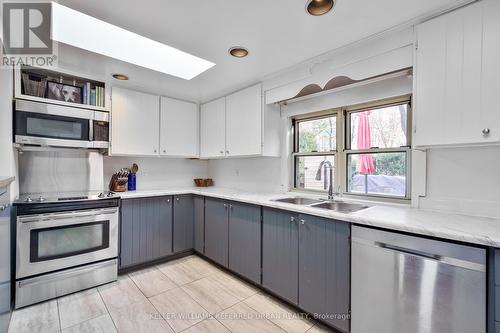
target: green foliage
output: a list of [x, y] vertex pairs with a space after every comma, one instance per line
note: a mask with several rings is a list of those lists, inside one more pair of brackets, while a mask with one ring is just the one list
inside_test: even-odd
[[300, 133], [299, 151], [304, 152], [309, 152], [313, 151], [317, 149], [316, 136], [316, 134], [312, 132], [308, 131], [304, 131]]
[[405, 155], [402, 153], [394, 153], [390, 154], [372, 154], [376, 168], [376, 172], [375, 174], [379, 175], [396, 176], [400, 176], [405, 175], [406, 171]]

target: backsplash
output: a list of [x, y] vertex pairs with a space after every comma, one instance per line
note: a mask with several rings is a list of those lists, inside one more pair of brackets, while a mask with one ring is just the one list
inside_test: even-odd
[[103, 187], [103, 158], [101, 154], [95, 151], [77, 150], [58, 150], [54, 151], [27, 151], [20, 153], [18, 158], [19, 170], [19, 191], [21, 194], [26, 193], [37, 193], [72, 192], [101, 191]]
[[269, 157], [256, 157], [254, 158], [243, 158], [231, 159], [211, 160], [209, 163], [209, 176], [214, 179], [215, 186], [228, 188], [239, 189], [244, 191], [263, 192], [282, 192], [287, 187], [282, 185], [282, 181], [281, 162], [281, 158]]
[[104, 156], [104, 186], [106, 190], [112, 174], [118, 171], [122, 168], [130, 167], [134, 163], [138, 164], [139, 170], [137, 173], [137, 190], [147, 190], [160, 189], [170, 187], [181, 187], [194, 186], [193, 178], [206, 178], [208, 175], [208, 162], [201, 160], [178, 159], [149, 157], [114, 157]]
[[489, 147], [450, 148], [442, 149], [430, 149], [427, 154], [427, 196], [420, 199], [420, 208], [448, 211], [480, 216], [500, 218], [500, 178], [498, 174], [498, 170], [500, 163], [500, 147], [496, 146]]

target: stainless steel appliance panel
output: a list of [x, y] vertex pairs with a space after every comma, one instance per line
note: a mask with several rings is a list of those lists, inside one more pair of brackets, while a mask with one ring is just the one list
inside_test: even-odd
[[[101, 192], [104, 187], [103, 170], [103, 157], [98, 151], [84, 150], [61, 150], [57, 151], [26, 151], [19, 155], [19, 190], [21, 194], [80, 192], [89, 192], [96, 191]], [[37, 197], [32, 196], [33, 200]]]
[[486, 249], [471, 247], [371, 229], [352, 226], [352, 279], [351, 300], [352, 304], [351, 333], [424, 333], [486, 333]]
[[15, 287], [16, 293], [15, 309], [19, 308], [46, 300], [100, 285], [117, 280], [117, 259], [111, 260], [89, 265], [81, 268], [70, 269], [33, 278], [16, 281]]
[[8, 191], [4, 188], [0, 188], [0, 333], [8, 332], [7, 331], [10, 319], [11, 307], [11, 296], [10, 292], [11, 288], [11, 281], [10, 279], [11, 271], [10, 267], [11, 263], [11, 256], [10, 225], [10, 211]]
[[[16, 269], [16, 278], [19, 279], [39, 274], [44, 273], [117, 257], [118, 253], [118, 208], [107, 208], [103, 209], [75, 211], [71, 212], [18, 216], [17, 220]], [[95, 243], [97, 237], [102, 237], [102, 246]], [[79, 237], [77, 242], [74, 237]]]

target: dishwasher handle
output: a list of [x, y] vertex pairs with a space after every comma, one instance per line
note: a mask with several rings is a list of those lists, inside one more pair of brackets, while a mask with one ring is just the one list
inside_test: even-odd
[[486, 272], [486, 265], [484, 264], [474, 262], [460, 259], [452, 257], [434, 254], [423, 251], [408, 248], [399, 246], [377, 241], [371, 241], [366, 239], [362, 239], [357, 237], [352, 237], [352, 241], [386, 250], [414, 256], [425, 259], [466, 269], [471, 270], [482, 272]]
[[429, 253], [422, 251], [415, 250], [402, 247], [381, 242], [374, 242], [374, 246], [394, 251], [401, 252], [407, 254], [434, 260], [441, 261], [443, 257], [439, 255]]

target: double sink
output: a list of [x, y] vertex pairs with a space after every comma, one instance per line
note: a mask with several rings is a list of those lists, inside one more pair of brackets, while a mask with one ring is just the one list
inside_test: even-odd
[[316, 208], [324, 209], [338, 212], [343, 213], [351, 213], [359, 211], [364, 209], [369, 208], [369, 206], [360, 204], [343, 202], [344, 201], [325, 201], [302, 197], [293, 197], [289, 198], [283, 198], [271, 200], [277, 202], [286, 203], [311, 207]]

